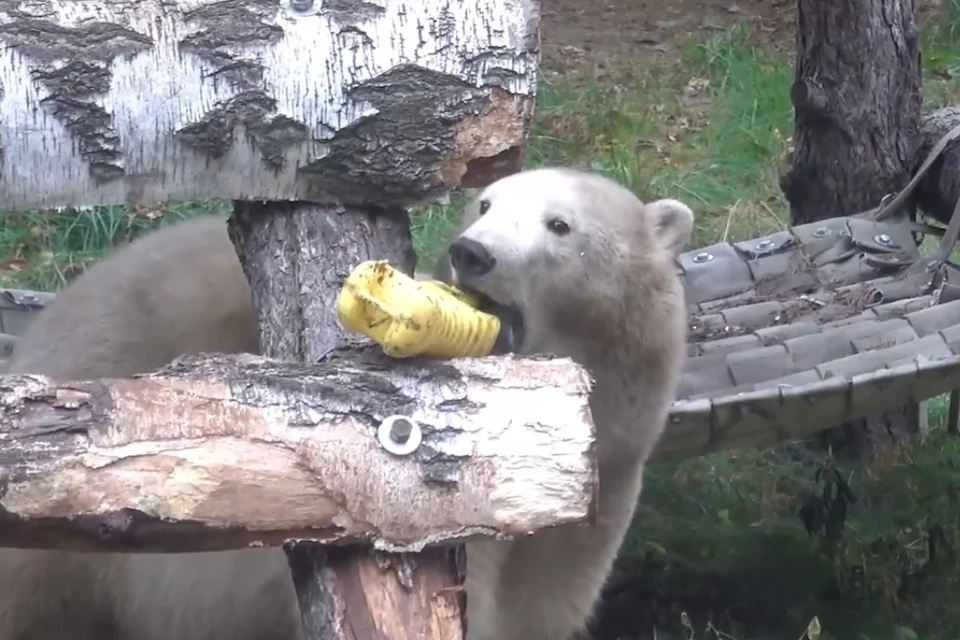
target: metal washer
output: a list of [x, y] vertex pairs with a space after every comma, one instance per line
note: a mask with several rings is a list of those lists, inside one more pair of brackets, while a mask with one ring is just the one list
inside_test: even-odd
[[[377, 437], [382, 447], [389, 452], [395, 455], [401, 456], [408, 455], [416, 450], [420, 445], [422, 441], [422, 432], [420, 427], [416, 421], [406, 416], [397, 414], [389, 416], [382, 421], [378, 429]], [[401, 443], [396, 442], [391, 436], [391, 432], [393, 425], [398, 420], [404, 420], [409, 422], [412, 428], [409, 437], [405, 442]]]

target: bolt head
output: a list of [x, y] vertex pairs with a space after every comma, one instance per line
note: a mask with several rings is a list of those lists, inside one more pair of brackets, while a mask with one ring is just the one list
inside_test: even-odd
[[406, 443], [409, 439], [413, 429], [413, 425], [407, 418], [397, 418], [393, 423], [390, 429], [390, 438], [395, 442], [399, 444]]

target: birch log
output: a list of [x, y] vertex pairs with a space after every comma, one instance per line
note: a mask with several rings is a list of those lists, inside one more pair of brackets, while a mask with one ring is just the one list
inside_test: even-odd
[[175, 0], [168, 2], [129, 0], [7, 0], [0, 4], [0, 208], [7, 210], [189, 199], [290, 200], [398, 207], [435, 199], [457, 186], [479, 185], [516, 170], [533, 107], [539, 42], [537, 0]]
[[[40, 376], [8, 375], [0, 378], [0, 471], [2, 478], [0, 546], [94, 550], [199, 551], [307, 539], [325, 543], [364, 542], [389, 551], [418, 551], [429, 545], [478, 537], [526, 534], [550, 525], [590, 521], [597, 482], [588, 398], [590, 380], [585, 371], [567, 359], [481, 358], [443, 362], [392, 361], [368, 349], [337, 352], [319, 364], [301, 365], [248, 355], [183, 357], [158, 373], [136, 378], [92, 381], [56, 381]], [[405, 451], [385, 442], [380, 423], [399, 414], [416, 424]]]

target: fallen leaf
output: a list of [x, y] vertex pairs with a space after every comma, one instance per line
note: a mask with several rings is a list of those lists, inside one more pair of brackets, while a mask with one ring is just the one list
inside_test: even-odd
[[25, 258], [20, 257], [16, 257], [0, 262], [0, 269], [14, 273], [19, 273], [26, 266], [28, 262]]

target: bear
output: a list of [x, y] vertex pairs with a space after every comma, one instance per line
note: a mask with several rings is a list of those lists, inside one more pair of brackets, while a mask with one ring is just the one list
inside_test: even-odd
[[[597, 523], [592, 527], [562, 526], [509, 541], [484, 540], [467, 544], [467, 640], [567, 640], [584, 628], [640, 496], [643, 467], [663, 429], [686, 353], [686, 322], [682, 287], [673, 260], [692, 233], [693, 213], [682, 202], [666, 199], [644, 204], [626, 188], [596, 174], [563, 168], [542, 168], [506, 176], [482, 190], [466, 210], [457, 237], [436, 266], [435, 277], [482, 295], [488, 308], [510, 323], [517, 354], [550, 354], [571, 358], [589, 370], [594, 380], [589, 403], [597, 431], [600, 484]], [[69, 379], [128, 376], [158, 369], [180, 355], [199, 352], [258, 353], [257, 325], [249, 288], [222, 217], [208, 216], [174, 223], [144, 235], [87, 270], [38, 315], [14, 350], [8, 373], [34, 373]], [[182, 554], [120, 554], [0, 549], [0, 637], [31, 639], [200, 640], [300, 640], [303, 635], [297, 602], [284, 552], [275, 548]]]

